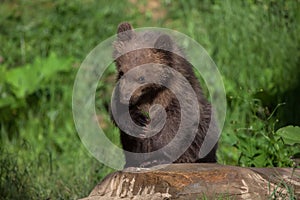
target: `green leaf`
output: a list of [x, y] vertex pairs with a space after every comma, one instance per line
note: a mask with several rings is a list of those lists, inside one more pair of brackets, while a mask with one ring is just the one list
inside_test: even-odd
[[255, 166], [264, 166], [264, 163], [266, 163], [266, 161], [268, 158], [266, 153], [262, 151], [259, 152], [258, 150], [259, 154], [253, 158], [253, 162]]
[[296, 126], [285, 126], [287, 127], [280, 128], [280, 129], [276, 131], [276, 134], [282, 138], [286, 145], [287, 144], [292, 145], [296, 144], [300, 144], [300, 127]]
[[42, 59], [38, 57], [34, 60], [36, 61], [32, 64], [28, 64], [24, 66], [12, 69], [7, 71], [5, 75], [5, 80], [10, 86], [12, 93], [18, 98], [23, 98], [44, 87], [51, 78], [60, 72], [64, 72], [69, 71], [73, 68], [71, 68], [72, 59], [60, 59], [52, 52], [49, 57], [45, 59]]
[[19, 98], [23, 98], [34, 91], [38, 88], [40, 84], [41, 78], [39, 75], [37, 70], [29, 65], [24, 66], [26, 67], [21, 67], [10, 70], [6, 73], [6, 81], [11, 87], [13, 93]]

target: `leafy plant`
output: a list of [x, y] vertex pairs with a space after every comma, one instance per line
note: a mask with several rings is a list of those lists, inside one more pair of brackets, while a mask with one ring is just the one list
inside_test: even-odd
[[33, 64], [28, 64], [24, 66], [12, 69], [8, 69], [5, 67], [2, 68], [2, 77], [1, 81], [2, 89], [0, 103], [0, 108], [5, 106], [18, 107], [18, 100], [24, 99], [35, 92], [44, 89], [48, 86], [50, 80], [58, 73], [72, 71], [72, 59], [58, 59], [56, 55], [53, 52], [48, 58], [43, 60], [37, 57]]

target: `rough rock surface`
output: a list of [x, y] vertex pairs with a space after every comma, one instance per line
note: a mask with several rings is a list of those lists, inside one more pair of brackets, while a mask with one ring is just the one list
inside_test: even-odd
[[205, 197], [208, 199], [294, 199], [300, 199], [300, 169], [284, 168], [246, 168], [231, 166], [225, 166], [217, 164], [198, 164], [174, 164], [166, 166], [157, 166], [151, 169], [139, 168], [130, 168], [110, 174], [94, 188], [90, 195], [82, 200], [123, 199], [130, 199], [134, 200], [139, 199], [147, 200], [170, 199], [201, 199]]

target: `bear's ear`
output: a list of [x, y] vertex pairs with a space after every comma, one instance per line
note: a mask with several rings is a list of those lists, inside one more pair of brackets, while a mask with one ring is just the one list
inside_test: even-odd
[[159, 36], [154, 45], [154, 48], [159, 50], [172, 51], [172, 38], [171, 40], [170, 36], [164, 34], [164, 35]]
[[118, 29], [117, 33], [119, 33], [130, 30], [133, 30], [133, 28], [131, 24], [127, 22], [123, 22], [118, 25]]
[[123, 41], [128, 40], [130, 40], [133, 36], [134, 33], [133, 28], [131, 24], [127, 22], [124, 22], [120, 24], [119, 23], [117, 31], [118, 37], [119, 39]]

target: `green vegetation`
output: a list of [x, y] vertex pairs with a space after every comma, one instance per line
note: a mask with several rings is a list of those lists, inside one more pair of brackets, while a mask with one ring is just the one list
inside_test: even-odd
[[[197, 40], [206, 49], [217, 65], [223, 77], [227, 95], [227, 115], [218, 153], [219, 162], [225, 164], [256, 167], [293, 167], [293, 162], [289, 157], [300, 154], [300, 109], [298, 101], [300, 97], [299, 40], [299, 1], [268, 0], [264, 1], [210, 1], [206, 0], [176, 1], [162, 0], [157, 8], [153, 8], [153, 4], [143, 1], [139, 4], [116, 0], [104, 1], [87, 0], [29, 1], [14, 0], [2, 2], [0, 8], [0, 161], [0, 199], [75, 199], [86, 196], [100, 179], [113, 170], [104, 166], [92, 157], [81, 143], [75, 129], [72, 114], [72, 89], [77, 70], [86, 55], [99, 43], [115, 33], [117, 25], [122, 21], [130, 21], [135, 27], [158, 26], [178, 30]], [[114, 79], [114, 70], [110, 68], [105, 74], [105, 82], [98, 84], [98, 91], [101, 96], [96, 98], [100, 124], [113, 142], [119, 145], [118, 132], [109, 120], [107, 110]]]

